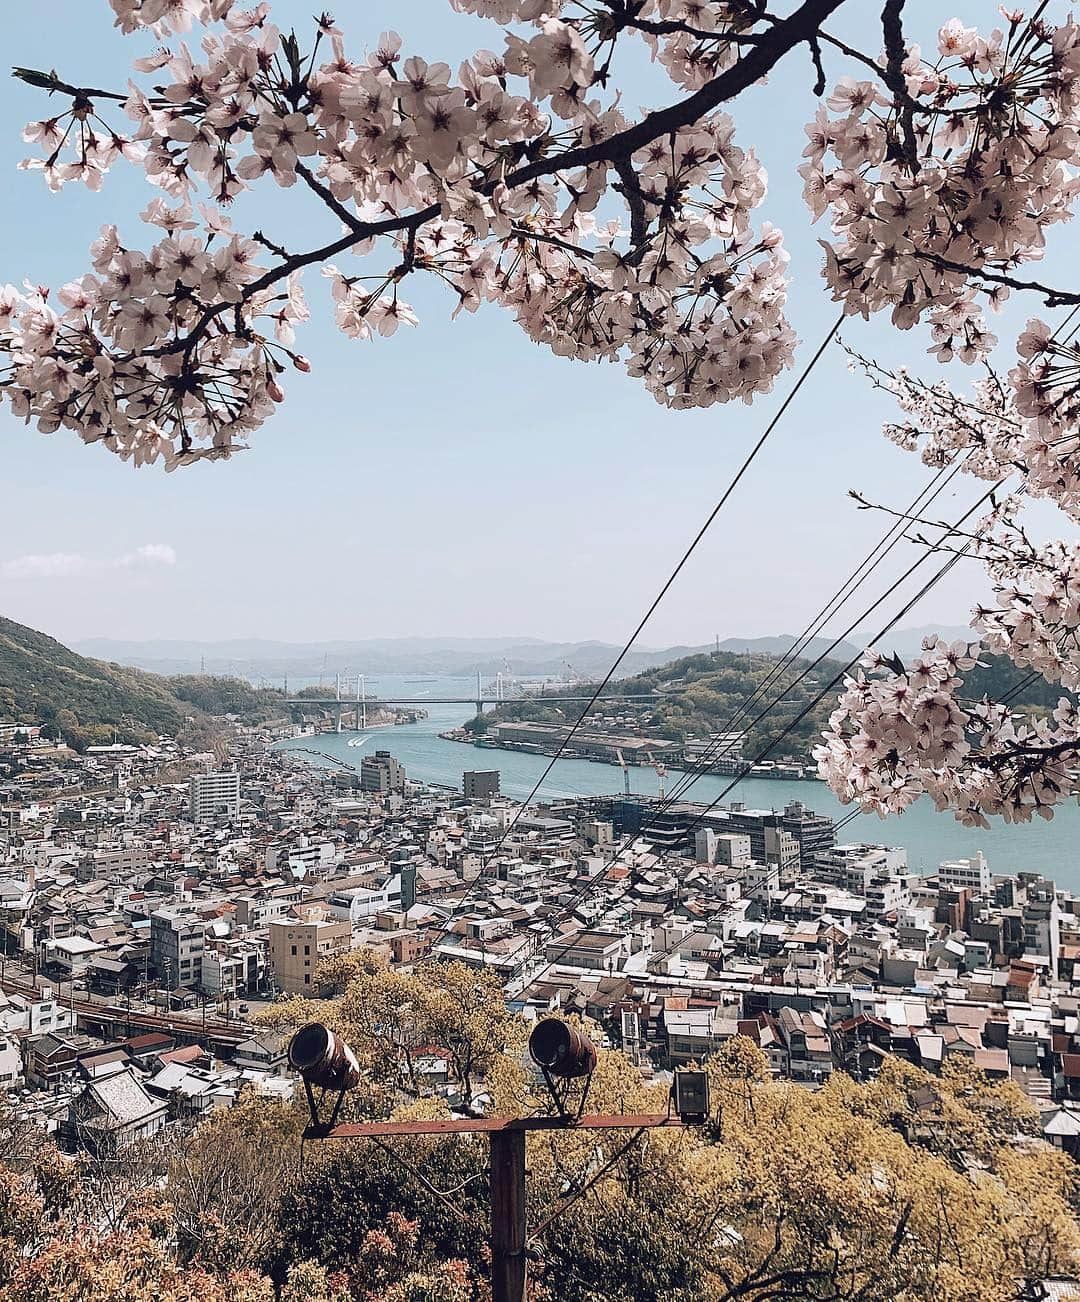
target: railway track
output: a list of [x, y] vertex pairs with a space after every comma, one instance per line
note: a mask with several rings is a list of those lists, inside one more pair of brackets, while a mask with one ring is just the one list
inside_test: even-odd
[[[69, 1007], [84, 1020], [105, 1023], [123, 1022], [147, 1030], [158, 1030], [234, 1046], [252, 1035], [252, 1028], [246, 1024], [212, 1018], [193, 1017], [169, 1013], [155, 1013], [129, 1009], [125, 1005], [97, 1003], [86, 999], [61, 1000], [56, 1001]], [[18, 994], [36, 998], [40, 997], [40, 992], [32, 982], [7, 979], [0, 982], [0, 988], [7, 994]]]

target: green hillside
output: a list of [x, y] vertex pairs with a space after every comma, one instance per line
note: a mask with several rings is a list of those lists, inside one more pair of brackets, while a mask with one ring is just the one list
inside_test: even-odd
[[191, 676], [172, 679], [115, 664], [83, 657], [48, 636], [0, 616], [0, 716], [42, 725], [49, 736], [60, 737], [77, 749], [113, 741], [142, 742], [163, 734], [193, 738], [211, 731], [211, 716], [232, 713], [252, 721], [281, 712], [279, 693], [256, 689], [239, 680]]
[[[764, 752], [782, 732], [790, 731], [770, 754], [769, 758], [805, 757], [820, 735], [835, 704], [840, 684], [826, 691], [827, 686], [845, 667], [841, 662], [826, 659], [810, 670], [806, 661], [796, 661], [784, 669], [748, 710], [745, 705], [776, 669], [777, 657], [720, 652], [686, 657], [611, 684], [604, 694], [647, 695], [652, 698], [638, 705], [599, 702], [592, 715], [632, 715], [636, 725], [649, 735], [679, 742], [725, 730], [747, 731], [743, 753], [748, 757]], [[986, 663], [967, 674], [963, 694], [968, 699], [1000, 698], [1026, 676], [1004, 657], [984, 656]], [[467, 727], [474, 731], [504, 720], [532, 720], [564, 722], [576, 716], [573, 706], [564, 711], [541, 696], [506, 704]], [[1062, 693], [1058, 687], [1037, 679], [1010, 701], [1014, 710], [1053, 708]], [[590, 696], [596, 684], [579, 684], [574, 695]], [[757, 717], [783, 691], [783, 700], [764, 718]], [[810, 705], [805, 718], [795, 722]], [[811, 704], [824, 691], [821, 701]]]

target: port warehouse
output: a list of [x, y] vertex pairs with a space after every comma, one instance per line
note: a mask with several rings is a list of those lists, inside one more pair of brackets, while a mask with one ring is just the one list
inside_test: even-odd
[[[565, 754], [615, 763], [619, 762], [620, 751], [628, 764], [646, 765], [658, 760], [673, 762], [681, 760], [684, 752], [681, 744], [672, 741], [582, 729], [575, 735]], [[492, 725], [486, 733], [491, 742], [499, 746], [531, 747], [539, 750], [558, 747], [568, 738], [569, 726], [536, 722], [505, 722]]]
[[[742, 759], [742, 734], [717, 734], [705, 739], [690, 739], [685, 743], [583, 728], [578, 730], [561, 754], [568, 758], [581, 758], [610, 763], [646, 766], [659, 761], [671, 765], [697, 762], [704, 756], [708, 758], [711, 771], [720, 775], [731, 775], [744, 770], [755, 775], [801, 780], [815, 775], [812, 766], [784, 762], [750, 765]], [[526, 721], [514, 721], [492, 724], [477, 745], [549, 754], [562, 747], [571, 733], [568, 725]]]

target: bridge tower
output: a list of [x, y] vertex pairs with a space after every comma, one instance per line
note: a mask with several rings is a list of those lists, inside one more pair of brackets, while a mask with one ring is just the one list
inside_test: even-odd
[[481, 671], [478, 668], [477, 675], [476, 704], [476, 712], [477, 718], [481, 716], [483, 712], [482, 679]]

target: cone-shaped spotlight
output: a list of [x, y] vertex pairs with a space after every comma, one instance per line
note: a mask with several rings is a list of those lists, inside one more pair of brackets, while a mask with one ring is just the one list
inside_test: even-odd
[[361, 1076], [360, 1068], [354, 1053], [338, 1035], [322, 1024], [313, 1022], [306, 1025], [296, 1032], [289, 1045], [288, 1058], [290, 1065], [303, 1076], [308, 1083], [328, 1089], [343, 1091], [351, 1090], [359, 1084]]
[[529, 1039], [529, 1052], [534, 1061], [552, 1076], [565, 1079], [571, 1079], [589, 1076], [595, 1069], [597, 1061], [596, 1050], [590, 1040], [577, 1029], [558, 1019], [550, 1018], [538, 1022]]

